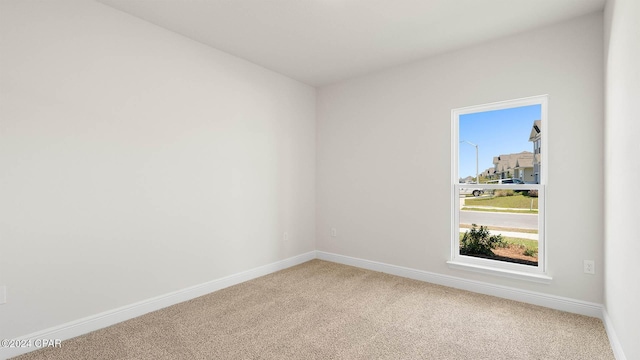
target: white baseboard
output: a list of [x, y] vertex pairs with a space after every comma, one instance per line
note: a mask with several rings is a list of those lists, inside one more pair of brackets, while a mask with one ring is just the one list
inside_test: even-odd
[[497, 285], [419, 270], [352, 257], [320, 251], [316, 251], [318, 259], [334, 262], [380, 272], [432, 283], [445, 286], [499, 297], [554, 309], [598, 318], [602, 320], [616, 360], [627, 360], [617, 336], [611, 320], [605, 308], [602, 304], [593, 303], [564, 297], [535, 292]]
[[[34, 344], [36, 339], [59, 339], [64, 340], [79, 336], [127, 320], [173, 305], [234, 285], [281, 270], [297, 265], [316, 258], [316, 251], [306, 253], [215, 280], [152, 298], [70, 322], [20, 337], [19, 340], [33, 340]], [[0, 360], [37, 350], [37, 347], [28, 347], [24, 348], [0, 348]]]
[[[20, 337], [19, 340], [52, 339], [67, 340], [103, 328], [176, 304], [262, 276], [300, 264], [315, 258], [427, 282], [450, 287], [546, 307], [602, 319], [615, 356], [617, 360], [626, 360], [610, 319], [604, 307], [600, 304], [497, 285], [393, 265], [320, 251], [312, 251], [303, 254], [222, 278], [101, 313]], [[16, 356], [38, 349], [34, 348], [0, 348], [0, 360]]]
[[478, 293], [484, 294], [564, 311], [598, 318], [602, 319], [604, 307], [600, 304], [525, 290], [471, 280], [419, 270], [362, 259], [325, 252], [317, 251], [317, 258], [320, 259], [399, 276]]
[[624, 353], [612, 323], [611, 319], [608, 314], [605, 307], [603, 310], [603, 318], [602, 318], [604, 325], [606, 331], [616, 360], [625, 360], [627, 359]]

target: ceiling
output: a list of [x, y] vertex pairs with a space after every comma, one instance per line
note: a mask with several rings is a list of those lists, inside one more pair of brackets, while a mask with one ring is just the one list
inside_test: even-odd
[[97, 0], [103, 3], [195, 40], [311, 85], [320, 86], [482, 42], [602, 10], [606, 0]]

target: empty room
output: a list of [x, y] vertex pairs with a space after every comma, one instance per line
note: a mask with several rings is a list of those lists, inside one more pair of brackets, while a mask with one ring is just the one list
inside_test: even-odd
[[640, 193], [633, 185], [640, 176], [640, 1], [629, 0], [0, 0], [0, 359], [474, 359], [640, 359], [640, 275], [631, 270], [639, 253]]

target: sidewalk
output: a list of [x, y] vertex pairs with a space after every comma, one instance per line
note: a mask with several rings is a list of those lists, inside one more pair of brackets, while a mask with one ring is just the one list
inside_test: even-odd
[[[538, 234], [527, 233], [515, 232], [504, 231], [494, 230], [489, 230], [490, 234], [493, 235], [501, 235], [507, 237], [520, 238], [524, 239], [535, 240], [537, 241], [539, 239]], [[463, 232], [471, 230], [468, 228], [461, 228], [459, 230], [462, 234]]]

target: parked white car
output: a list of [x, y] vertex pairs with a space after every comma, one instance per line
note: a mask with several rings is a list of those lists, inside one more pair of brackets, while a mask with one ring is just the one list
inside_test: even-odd
[[[477, 197], [485, 193], [485, 190], [474, 187], [475, 183], [465, 183], [461, 184], [460, 191], [460, 195], [472, 195]], [[501, 179], [488, 181], [487, 184], [516, 184], [518, 185], [525, 184], [523, 181], [517, 178], [507, 178], [505, 179]], [[489, 193], [493, 193], [493, 190], [488, 190]], [[467, 185], [469, 187], [464, 187], [463, 185]], [[522, 192], [522, 190], [518, 190], [516, 191]]]
[[487, 182], [487, 184], [525, 184], [523, 181], [517, 178], [505, 178], [507, 179], [492, 180]]
[[473, 185], [476, 185], [472, 183], [473, 184], [465, 184], [463, 185], [467, 185], [470, 187], [465, 187], [461, 186], [460, 189], [460, 195], [472, 195], [476, 197], [480, 196], [484, 193], [483, 189], [474, 188]]

